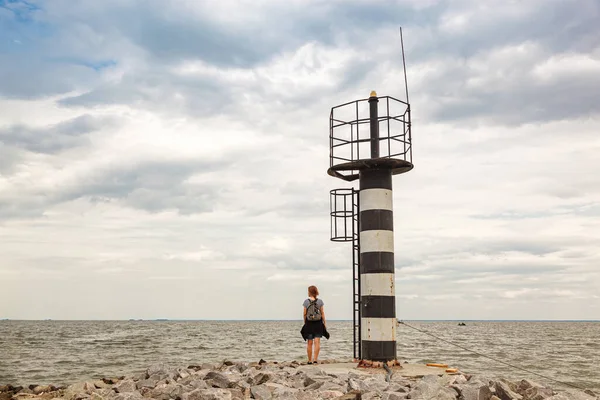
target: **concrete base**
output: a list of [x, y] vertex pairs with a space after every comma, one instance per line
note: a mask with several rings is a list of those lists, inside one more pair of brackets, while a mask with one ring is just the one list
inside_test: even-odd
[[[367, 375], [372, 374], [386, 374], [385, 368], [357, 368], [358, 363], [332, 363], [330, 364], [304, 365], [298, 368], [305, 370], [308, 370], [316, 368], [322, 369], [325, 373], [330, 372], [336, 374], [342, 374], [352, 372], [356, 374], [363, 374]], [[420, 364], [402, 364], [398, 367], [392, 367], [391, 369], [395, 375], [410, 378], [420, 378], [426, 375], [453, 375], [461, 372], [446, 372], [447, 368], [431, 367]]]

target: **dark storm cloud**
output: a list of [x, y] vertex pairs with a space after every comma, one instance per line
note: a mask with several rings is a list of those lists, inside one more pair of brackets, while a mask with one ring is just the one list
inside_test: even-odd
[[86, 145], [89, 141], [87, 135], [104, 128], [112, 128], [117, 124], [117, 119], [112, 117], [101, 118], [88, 115], [82, 115], [82, 116], [53, 125], [41, 128], [37, 127], [33, 128], [26, 125], [14, 125], [0, 130], [0, 142], [6, 146], [10, 146], [37, 153], [52, 154], [71, 148]]

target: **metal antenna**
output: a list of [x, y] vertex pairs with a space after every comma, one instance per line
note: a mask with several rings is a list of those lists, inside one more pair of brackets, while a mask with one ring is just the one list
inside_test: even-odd
[[403, 67], [404, 73], [405, 87], [407, 103], [409, 104], [409, 96], [408, 91], [407, 76], [406, 71], [405, 54], [403, 40], [402, 27], [400, 27], [400, 34], [402, 53]]

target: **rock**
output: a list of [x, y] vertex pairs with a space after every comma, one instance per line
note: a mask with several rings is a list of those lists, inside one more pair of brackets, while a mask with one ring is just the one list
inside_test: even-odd
[[381, 399], [381, 395], [379, 393], [373, 392], [367, 392], [369, 393], [365, 393], [361, 394], [361, 400], [379, 400]]
[[229, 387], [231, 383], [229, 378], [224, 374], [220, 372], [215, 371], [211, 371], [206, 374], [204, 380], [211, 386], [218, 388], [222, 388], [224, 389]]
[[[67, 400], [76, 400], [88, 397], [88, 396], [97, 389], [93, 382], [82, 382], [75, 384], [71, 385], [66, 388], [62, 397]], [[135, 390], [135, 383], [134, 388]]]
[[271, 392], [266, 386], [262, 385], [258, 385], [256, 386], [252, 386], [250, 390], [251, 394], [254, 399], [263, 400], [268, 400], [272, 398], [272, 396]]
[[247, 370], [248, 370], [249, 366], [248, 363], [241, 363], [239, 362], [225, 368], [225, 371], [231, 372], [242, 373]]
[[225, 389], [218, 388], [216, 389], [213, 388], [209, 389], [197, 389], [189, 393], [184, 393], [181, 398], [183, 400], [232, 400], [233, 397], [231, 392]]
[[269, 381], [273, 379], [273, 374], [268, 372], [258, 372], [257, 374], [251, 377], [250, 383], [254, 386], [260, 385]]
[[360, 391], [351, 391], [353, 392], [349, 392], [337, 398], [336, 400], [362, 400]]
[[107, 384], [104, 380], [95, 380], [97, 381], [93, 381], [93, 385], [94, 384], [96, 388], [101, 389], [108, 388], [112, 385]]
[[197, 389], [203, 389], [208, 388], [208, 384], [203, 380], [204, 376], [197, 376], [193, 375], [189, 377], [181, 380], [178, 383], [186, 387], [191, 387]]
[[512, 390], [511, 386], [513, 386], [516, 390], [516, 385], [511, 385], [509, 381], [504, 380], [500, 380], [495, 383], [496, 395], [502, 400], [522, 400], [524, 397]]
[[261, 358], [258, 363], [260, 365], [266, 364], [267, 362], [263, 359]]
[[324, 390], [326, 391], [321, 391], [319, 392], [321, 400], [322, 399], [336, 399], [344, 395], [345, 394], [341, 391], [333, 390]]
[[180, 379], [184, 379], [190, 376], [195, 371], [193, 370], [188, 371], [187, 369], [178, 369], [177, 372], [177, 378]]
[[313, 383], [307, 386], [306, 385], [306, 390], [308, 390], [313, 391], [321, 388], [324, 384], [324, 382], [322, 381], [317, 381]]
[[318, 390], [322, 391], [327, 390], [340, 391], [343, 395], [347, 390], [347, 389], [340, 385], [336, 383], [329, 381], [324, 381]]
[[204, 363], [201, 365], [201, 369], [204, 370], [213, 370], [218, 368], [218, 364], [212, 363]]
[[118, 393], [126, 393], [135, 392], [137, 388], [136, 383], [131, 379], [125, 379], [114, 385], [114, 390]]
[[134, 392], [128, 392], [116, 394], [113, 398], [115, 400], [142, 400], [144, 399], [140, 393], [136, 391]]
[[452, 383], [457, 385], [466, 384], [467, 382], [467, 378], [463, 375], [456, 375], [453, 382]]
[[32, 388], [33, 395], [34, 394], [39, 395], [39, 394], [51, 392], [56, 390], [56, 388], [54, 386], [50, 385], [42, 385], [44, 386], [39, 385]]
[[109, 400], [114, 399], [116, 395], [114, 391], [108, 388], [104, 388], [93, 392], [91, 395], [90, 400]]
[[362, 380], [358, 382], [361, 392], [382, 392], [386, 390], [389, 386], [385, 379], [383, 375], [378, 375], [375, 377], [369, 377]]
[[386, 392], [384, 394], [383, 392], [381, 399], [384, 400], [403, 400], [407, 398], [408, 394], [408, 393], [387, 392]]
[[535, 387], [544, 387], [540, 384], [535, 382], [528, 379], [522, 379], [518, 384], [516, 388], [516, 392], [523, 395], [524, 392], [528, 389]]
[[408, 393], [410, 389], [403, 385], [399, 383], [395, 382], [391, 382], [386, 390], [388, 392], [397, 392]]
[[243, 400], [245, 397], [244, 393], [241, 389], [231, 388], [230, 389], [226, 389], [231, 393], [232, 399], [238, 400]]
[[456, 390], [462, 399], [467, 400], [488, 400], [492, 397], [492, 393], [488, 385], [480, 381], [472, 380], [468, 384], [464, 385], [452, 385], [451, 387]]
[[530, 400], [543, 400], [554, 395], [553, 390], [539, 386], [530, 387], [520, 393], [525, 399]]
[[150, 378], [149, 379], [141, 380], [136, 383], [136, 387], [138, 390], [143, 388], [147, 388], [151, 389], [156, 387], [158, 383], [158, 381]]
[[170, 375], [170, 371], [171, 372], [169, 368], [166, 364], [162, 363], [158, 363], [158, 364], [151, 365], [146, 371], [146, 373], [149, 377], [156, 374], [165, 375]]
[[233, 385], [234, 388], [238, 388], [244, 390], [249, 389], [252, 385], [246, 381], [244, 380], [240, 380], [236, 382]]
[[[163, 384], [159, 385], [155, 388], [147, 391], [144, 395], [144, 397], [149, 397], [153, 399], [163, 400], [176, 399], [181, 398], [184, 393], [197, 389], [197, 387], [188, 387], [192, 390], [186, 390], [186, 387], [178, 383], [169, 385]], [[202, 389], [207, 389], [208, 387], [204, 381], [197, 381], [202, 383], [203, 385]]]
[[427, 399], [450, 400], [456, 399], [457, 395], [457, 391], [451, 388], [441, 385], [437, 376], [433, 375], [429, 375], [422, 378], [422, 379], [409, 394], [411, 399]]

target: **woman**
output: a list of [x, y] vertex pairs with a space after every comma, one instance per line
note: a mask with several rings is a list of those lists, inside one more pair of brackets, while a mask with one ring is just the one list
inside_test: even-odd
[[[307, 342], [307, 346], [308, 364], [317, 364], [320, 350], [320, 340], [322, 336], [330, 337], [326, 330], [326, 323], [324, 311], [324, 304], [323, 300], [316, 298], [319, 294], [318, 290], [316, 286], [308, 286], [308, 299], [305, 300], [303, 304], [303, 315], [304, 325], [301, 331], [302, 336]], [[313, 351], [313, 343], [314, 345], [314, 354]]]

